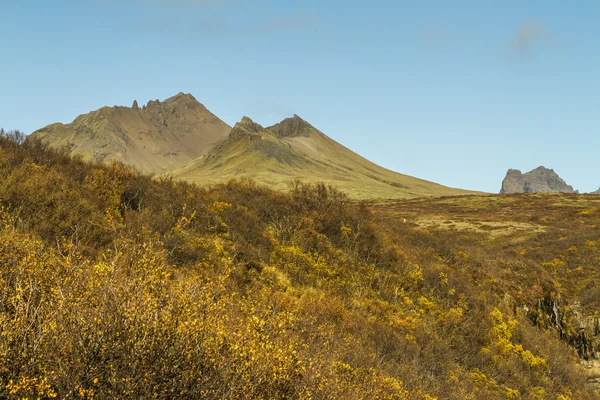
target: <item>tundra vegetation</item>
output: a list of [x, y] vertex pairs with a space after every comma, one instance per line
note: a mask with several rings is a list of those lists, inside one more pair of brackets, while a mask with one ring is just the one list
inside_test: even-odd
[[351, 201], [345, 194], [325, 185], [294, 182], [289, 192], [277, 192], [244, 180], [207, 187], [139, 174], [122, 164], [98, 165], [30, 140], [18, 140], [6, 133], [0, 139], [0, 398], [16, 398], [403, 399], [599, 399], [579, 363], [580, 358], [594, 358], [593, 332], [588, 332], [583, 352], [579, 319], [592, 318], [600, 303], [600, 198], [592, 196], [560, 195], [469, 196], [368, 203]]

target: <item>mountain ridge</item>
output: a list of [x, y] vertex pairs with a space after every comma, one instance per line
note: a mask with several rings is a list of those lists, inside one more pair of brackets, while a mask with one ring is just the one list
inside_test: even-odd
[[451, 188], [388, 170], [362, 157], [330, 138], [297, 115], [266, 128], [246, 117], [235, 124], [228, 138], [219, 143], [203, 157], [198, 159], [181, 169], [174, 171], [172, 176], [201, 184], [214, 184], [238, 177], [249, 177], [260, 183], [283, 190], [289, 189], [289, 182], [296, 179], [329, 184], [339, 187], [355, 198], [367, 198], [378, 197], [401, 198], [435, 195], [454, 195], [471, 193], [463, 190]]
[[180, 93], [163, 101], [151, 100], [140, 108], [136, 100], [131, 107], [120, 106], [106, 107], [78, 116], [71, 124], [54, 123], [34, 132], [32, 136], [54, 147], [69, 147], [72, 154], [79, 154], [85, 159], [103, 162], [121, 161], [131, 165], [146, 173], [164, 173], [184, 165], [198, 157], [229, 133], [230, 127], [189, 94]]
[[279, 190], [288, 190], [292, 181], [298, 179], [310, 182], [320, 182], [340, 188], [354, 198], [403, 198], [468, 194], [473, 192], [447, 187], [386, 169], [362, 157], [329, 137], [296, 114], [266, 128], [245, 116], [231, 128], [189, 94], [180, 93], [163, 101], [153, 100], [141, 106], [134, 100], [131, 107], [118, 106], [102, 108], [79, 116], [70, 124], [53, 124], [34, 132], [32, 136], [54, 147], [68, 147], [72, 154], [100, 162], [121, 161], [134, 167], [145, 173], [165, 174], [199, 184], [219, 183], [235, 178], [247, 177]]

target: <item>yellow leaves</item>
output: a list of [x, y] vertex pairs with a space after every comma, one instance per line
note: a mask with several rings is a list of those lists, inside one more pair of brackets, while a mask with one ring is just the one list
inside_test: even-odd
[[444, 286], [448, 284], [448, 279], [449, 279], [447, 274], [443, 272], [440, 272], [439, 275], [439, 280], [441, 285]]
[[87, 389], [82, 386], [77, 386], [74, 391], [78, 397], [85, 399], [93, 399], [95, 396], [95, 390], [93, 389]]
[[307, 279], [317, 280], [325, 278], [329, 279], [336, 275], [335, 266], [328, 264], [325, 258], [315, 252], [311, 253], [307, 253], [297, 246], [277, 246], [272, 253], [271, 260], [275, 266], [279, 265], [294, 279], [309, 280]]
[[20, 378], [14, 381], [10, 379], [5, 388], [8, 390], [8, 394], [12, 396], [16, 396], [20, 398], [26, 398], [30, 396], [39, 398], [41, 397], [56, 398], [57, 394], [48, 382], [47, 378], [42, 378], [21, 376]]
[[342, 226], [340, 230], [343, 237], [349, 237], [353, 232], [352, 228], [346, 226]]
[[464, 312], [463, 308], [458, 306], [450, 308], [446, 313], [442, 312], [438, 318], [441, 322], [447, 325], [455, 325], [462, 321], [463, 317], [463, 312]]
[[103, 262], [102, 262], [95, 264], [92, 268], [95, 273], [99, 276], [102, 277], [107, 277], [113, 272], [113, 268], [107, 264]]
[[435, 303], [423, 296], [422, 296], [417, 299], [417, 303], [422, 307], [422, 312], [429, 311], [433, 310], [435, 307]]
[[350, 396], [357, 398], [395, 399], [397, 400], [408, 399], [410, 394], [404, 387], [403, 382], [390, 376], [381, 376], [372, 368], [353, 368], [350, 364], [335, 360], [332, 364], [332, 371], [335, 375], [336, 385], [335, 389]]
[[541, 267], [556, 272], [557, 269], [564, 266], [565, 262], [562, 260], [558, 258], [554, 258], [552, 261], [548, 262], [543, 262], [541, 263]]
[[506, 399], [512, 400], [515, 399], [520, 399], [521, 397], [521, 395], [519, 391], [515, 389], [510, 389], [512, 388], [505, 387], [504, 389], [504, 393], [506, 397]]
[[572, 394], [568, 393], [566, 394], [562, 393], [564, 394], [559, 394], [556, 399], [557, 400], [573, 400]]
[[[534, 400], [543, 400], [547, 398], [546, 393], [546, 391], [541, 387], [533, 387], [528, 390], [528, 394], [531, 399]], [[560, 398], [560, 394], [559, 397], [557, 398]]]
[[524, 362], [528, 365], [532, 367], [542, 366], [546, 366], [546, 360], [540, 357], [535, 356], [531, 351], [527, 350], [523, 350], [522, 346], [517, 344], [516, 348], [516, 352], [520, 354]]
[[415, 336], [414, 336], [410, 334], [406, 334], [404, 337], [405, 341], [413, 345], [415, 345], [417, 344], [417, 340], [416, 340]]
[[487, 377], [488, 376], [477, 368], [470, 373], [470, 377], [472, 381], [476, 386], [480, 388], [484, 388], [494, 390], [498, 390], [499, 386], [495, 380]]
[[188, 217], [185, 216], [186, 212], [187, 206], [188, 205], [184, 204], [182, 212], [182, 216], [179, 219], [175, 224], [175, 228], [181, 230], [188, 228], [188, 227], [194, 220], [196, 216], [196, 211], [193, 211], [191, 215]]
[[508, 317], [506, 323], [502, 314], [496, 307], [490, 314], [493, 324], [490, 334], [493, 347], [502, 355], [516, 354], [521, 358], [524, 363], [531, 367], [546, 367], [547, 365], [545, 359], [536, 356], [530, 351], [523, 348], [520, 344], [516, 345], [512, 343], [512, 334], [517, 325], [517, 321], [509, 318]]
[[470, 374], [471, 380], [476, 387], [480, 390], [487, 390], [495, 392], [501, 392], [504, 398], [509, 399], [520, 399], [521, 395], [519, 391], [511, 388], [505, 385], [499, 384], [495, 379], [488, 377], [485, 373], [480, 370], [476, 368]]
[[409, 282], [410, 283], [414, 285], [424, 281], [422, 268], [417, 264], [410, 263], [407, 265], [407, 269], [406, 276]]
[[231, 203], [215, 201], [208, 207], [209, 211], [217, 213], [219, 213], [225, 210], [229, 209], [233, 207]]

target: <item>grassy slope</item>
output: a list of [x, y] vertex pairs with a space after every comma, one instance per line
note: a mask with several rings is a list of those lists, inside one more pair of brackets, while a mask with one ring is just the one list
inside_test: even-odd
[[161, 102], [150, 102], [143, 108], [115, 107], [106, 107], [78, 117], [70, 124], [53, 124], [34, 132], [32, 136], [40, 139], [58, 148], [67, 146], [73, 155], [79, 155], [87, 160], [106, 161], [121, 161], [133, 166], [143, 172], [162, 173], [189, 163], [226, 136], [230, 128], [189, 95], [180, 94]]
[[[409, 198], [423, 196], [437, 196], [465, 194], [469, 191], [451, 188], [391, 171], [374, 164], [336, 142], [297, 117], [266, 129], [256, 126], [256, 130], [250, 135], [239, 135], [228, 139], [208, 155], [173, 173], [175, 177], [202, 184], [223, 182], [235, 177], [248, 177], [277, 189], [286, 190], [290, 188], [290, 180], [299, 179], [308, 182], [321, 182], [338, 187], [355, 199], [379, 198]], [[248, 118], [245, 123], [253, 124]], [[294, 123], [304, 127], [299, 129]], [[237, 128], [244, 128], [240, 123]]]
[[[571, 318], [568, 335], [577, 336], [579, 325], [573, 312], [574, 307], [584, 316], [597, 316], [600, 308], [600, 231], [600, 195], [539, 193], [533, 194], [463, 196], [403, 201], [378, 201], [370, 203], [372, 208], [388, 218], [406, 223], [418, 229], [437, 235], [453, 247], [460, 247], [480, 259], [486, 259], [495, 265], [489, 272], [499, 284], [499, 289], [510, 293], [520, 305], [532, 306], [543, 292], [553, 292], [555, 298], [564, 300], [565, 321]], [[595, 331], [592, 326], [587, 326], [589, 339], [596, 353], [600, 351], [600, 332]]]

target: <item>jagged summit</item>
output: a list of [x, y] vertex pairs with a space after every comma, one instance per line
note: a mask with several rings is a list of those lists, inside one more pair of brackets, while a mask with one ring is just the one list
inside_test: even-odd
[[52, 124], [33, 133], [33, 137], [37, 137], [55, 147], [63, 147], [68, 146], [73, 154], [78, 154], [87, 159], [106, 162], [116, 160], [130, 164], [144, 172], [163, 173], [184, 166], [209, 150], [217, 142], [227, 137], [230, 127], [209, 111], [190, 94], [180, 93], [163, 101], [153, 99], [140, 108], [136, 99], [131, 108], [122, 106], [106, 107], [79, 116], [70, 124]]
[[279, 123], [267, 128], [269, 131], [273, 132], [276, 136], [280, 138], [289, 137], [291, 138], [296, 137], [308, 137], [318, 132], [319, 131], [296, 114], [291, 118], [285, 119]]
[[520, 170], [514, 169], [509, 169], [502, 183], [500, 194], [519, 193], [552, 192], [577, 193], [576, 191], [556, 174], [553, 169], [548, 169], [543, 166], [539, 166], [533, 170], [523, 174]]
[[202, 106], [202, 105], [194, 96], [189, 93], [185, 93], [181, 92], [180, 93], [165, 100], [164, 101], [163, 103], [169, 104], [188, 105], [198, 106]]
[[236, 138], [241, 136], [250, 135], [255, 135], [261, 132], [264, 132], [265, 130], [261, 125], [255, 122], [248, 116], [244, 116], [240, 121], [241, 122], [236, 123], [234, 127], [231, 131], [229, 135], [230, 138]]

